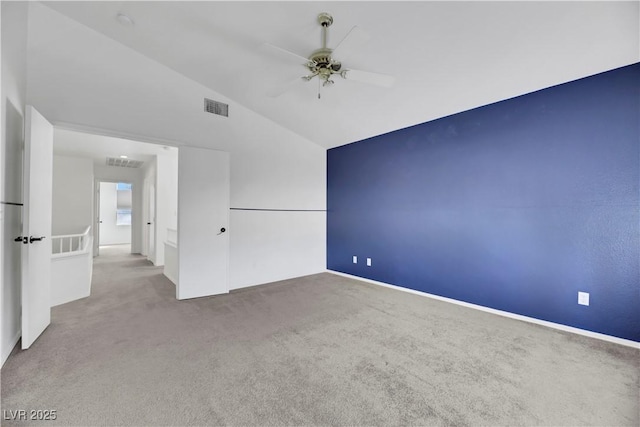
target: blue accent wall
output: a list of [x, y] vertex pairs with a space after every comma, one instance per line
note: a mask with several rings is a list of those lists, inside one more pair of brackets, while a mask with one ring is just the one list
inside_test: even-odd
[[[479, 305], [640, 342], [640, 138], [639, 134], [640, 64], [628, 66], [340, 147], [327, 151], [327, 268], [333, 270]], [[590, 307], [577, 305], [577, 291], [590, 292]], [[366, 267], [366, 257], [372, 258], [372, 267]], [[354, 255], [358, 256], [358, 264], [351, 263]]]

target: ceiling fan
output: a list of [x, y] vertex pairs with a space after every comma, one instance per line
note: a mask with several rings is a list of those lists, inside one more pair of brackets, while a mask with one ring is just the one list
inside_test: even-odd
[[270, 96], [276, 97], [284, 93], [297, 83], [301, 81], [310, 81], [317, 77], [318, 83], [318, 98], [320, 99], [320, 89], [335, 84], [333, 78], [337, 75], [347, 80], [351, 80], [383, 87], [391, 87], [395, 80], [394, 76], [348, 68], [344, 67], [341, 61], [347, 59], [348, 55], [369, 39], [368, 34], [357, 26], [353, 27], [340, 43], [333, 49], [327, 47], [328, 28], [333, 24], [333, 18], [329, 13], [323, 12], [318, 15], [317, 20], [322, 29], [322, 47], [316, 50], [307, 58], [279, 47], [266, 43], [265, 47], [282, 57], [302, 65], [308, 70], [308, 74], [302, 76], [278, 86], [269, 92]]

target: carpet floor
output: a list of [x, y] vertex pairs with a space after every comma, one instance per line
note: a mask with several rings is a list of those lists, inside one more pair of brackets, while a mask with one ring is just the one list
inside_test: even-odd
[[[227, 295], [177, 302], [174, 285], [141, 256], [123, 254], [121, 250], [105, 248], [95, 262], [91, 297], [52, 308], [52, 324], [27, 352], [16, 349], [2, 368], [2, 425], [156, 425], [608, 425], [639, 425], [639, 369], [640, 351], [362, 282], [325, 273], [235, 291]], [[44, 422], [7, 420], [15, 410], [56, 410], [56, 420]]]

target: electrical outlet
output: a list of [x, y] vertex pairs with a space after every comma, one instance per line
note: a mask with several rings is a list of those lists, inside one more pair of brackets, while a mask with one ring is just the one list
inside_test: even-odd
[[578, 304], [581, 305], [589, 306], [589, 293], [583, 292], [578, 292]]
[[356, 264], [357, 264], [357, 256], [353, 256], [353, 263]]
[[367, 258], [367, 266], [369, 266], [369, 268], [372, 264], [371, 258]]

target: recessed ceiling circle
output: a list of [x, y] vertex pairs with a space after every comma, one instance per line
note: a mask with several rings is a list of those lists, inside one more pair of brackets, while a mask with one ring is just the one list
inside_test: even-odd
[[116, 17], [116, 18], [121, 25], [129, 27], [133, 26], [134, 22], [132, 18], [127, 15], [123, 13], [118, 13]]

